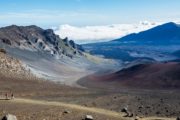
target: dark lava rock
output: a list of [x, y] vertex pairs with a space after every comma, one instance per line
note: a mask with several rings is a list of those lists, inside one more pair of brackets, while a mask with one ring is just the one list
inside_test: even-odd
[[17, 117], [14, 115], [9, 114], [5, 115], [2, 119], [3, 120], [17, 120]]

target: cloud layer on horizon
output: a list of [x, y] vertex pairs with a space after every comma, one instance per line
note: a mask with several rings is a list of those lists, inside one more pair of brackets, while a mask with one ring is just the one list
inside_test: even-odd
[[75, 41], [75, 42], [80, 44], [98, 42], [107, 41], [119, 38], [131, 33], [137, 33], [141, 31], [143, 31], [149, 29], [158, 25], [157, 23], [153, 23], [149, 22], [145, 21], [147, 22], [141, 22], [138, 24], [117, 24], [101, 26], [86, 26], [82, 27], [67, 25], [60, 25], [59, 28], [56, 29], [55, 32], [57, 34], [62, 38], [68, 37], [70, 39]]

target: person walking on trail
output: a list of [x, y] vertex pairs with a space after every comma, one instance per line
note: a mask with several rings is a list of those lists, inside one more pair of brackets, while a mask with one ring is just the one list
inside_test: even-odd
[[11, 99], [14, 99], [14, 94], [12, 92], [11, 96]]

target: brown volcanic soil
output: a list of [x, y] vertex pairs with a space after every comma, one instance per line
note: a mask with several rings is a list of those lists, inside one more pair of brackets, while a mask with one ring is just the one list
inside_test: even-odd
[[[15, 101], [17, 97], [18, 98], [33, 99], [45, 101], [54, 101], [67, 103], [72, 104], [78, 104], [87, 107], [108, 108], [108, 106], [106, 107], [102, 107], [107, 104], [100, 101], [98, 101], [102, 103], [102, 105], [97, 107], [95, 102], [97, 98], [99, 98], [103, 96], [108, 97], [107, 93], [103, 91], [94, 90], [78, 88], [70, 87], [62, 85], [52, 82], [44, 80], [38, 79], [26, 79], [16, 78], [15, 76], [10, 78], [9, 77], [5, 77], [5, 75], [0, 74], [0, 92], [9, 92], [9, 91], [13, 92], [15, 96]], [[0, 100], [0, 117], [8, 113], [15, 114], [18, 118], [18, 120], [39, 120], [43, 119], [50, 120], [82, 120], [83, 117], [88, 114], [93, 115], [94, 118], [98, 120], [122, 120], [118, 118], [120, 117], [109, 116], [104, 114], [100, 114], [95, 112], [90, 112], [82, 110], [73, 109], [65, 107], [60, 106], [46, 105], [31, 104], [21, 103], [16, 103], [9, 101]], [[64, 109], [65, 110], [71, 111], [70, 112], [69, 114], [63, 114]], [[120, 115], [123, 114], [118, 111]], [[125, 119], [124, 117], [123, 120]]]
[[180, 89], [180, 63], [172, 62], [170, 63], [160, 63], [148, 64], [144, 64], [136, 65], [130, 68], [124, 69], [115, 73], [104, 75], [99, 76], [97, 75], [89, 76], [84, 80], [79, 81], [80, 84], [85, 86], [92, 87], [112, 88], [116, 89], [127, 88], [133, 88], [138, 89], [136, 88], [145, 89]]
[[[170, 117], [175, 117], [180, 115], [180, 104], [179, 100], [180, 98], [179, 91], [157, 91], [135, 90], [124, 90], [118, 91], [110, 90], [86, 89], [76, 88], [60, 85], [52, 82], [41, 80], [32, 80], [20, 79], [1, 77], [0, 80], [0, 91], [7, 91], [11, 90], [15, 95], [15, 97], [40, 100], [47, 101], [55, 101], [68, 103], [73, 104], [78, 104], [83, 106], [101, 108], [105, 109], [119, 112], [119, 114], [123, 114], [119, 111], [124, 107], [128, 106], [129, 111], [140, 116], [147, 117], [147, 116]], [[20, 120], [24, 120], [29, 117], [35, 120], [36, 119], [48, 118], [52, 120], [56, 120], [59, 118], [66, 120], [67, 117], [70, 120], [78, 120], [82, 117], [87, 114], [92, 114], [96, 119], [101, 120], [115, 120], [117, 119], [110, 116], [106, 116], [95, 113], [84, 111], [73, 110], [68, 108], [39, 105], [28, 104], [22, 103], [16, 103], [5, 101], [0, 101], [0, 115], [7, 113], [11, 113], [17, 115]], [[67, 109], [73, 112], [69, 114], [64, 116], [63, 117], [62, 112]]]
[[[179, 91], [163, 91], [131, 90], [122, 90], [118, 91], [101, 89], [87, 89], [75, 88], [66, 86], [43, 80], [32, 79], [26, 80], [28, 79], [20, 79], [12, 78], [0, 77], [0, 91], [10, 91], [10, 90], [14, 93], [16, 97], [49, 101], [58, 101], [68, 103], [78, 104], [83, 106], [100, 108], [104, 108], [104, 109], [116, 111], [122, 114], [120, 111], [124, 107], [128, 106], [128, 110], [139, 116], [149, 116], [170, 117], [175, 117], [180, 115], [180, 104], [179, 100], [180, 98]], [[23, 103], [21, 104], [8, 103], [0, 102], [0, 112], [2, 115], [4, 110], [6, 113], [10, 113], [17, 114], [19, 118], [25, 117], [25, 118], [34, 116], [41, 119], [44, 114], [45, 118], [49, 117], [45, 114], [49, 114], [47, 112], [51, 111], [53, 117], [52, 120], [57, 119], [56, 115], [61, 114], [65, 108], [61, 108], [54, 107], [56, 108], [45, 106], [39, 105], [35, 107], [37, 105], [27, 105]], [[80, 114], [75, 118], [79, 119], [81, 115], [89, 114], [84, 111], [80, 111], [72, 110], [75, 112], [67, 117], [74, 116], [72, 114]], [[94, 115], [100, 120], [105, 117], [101, 115], [93, 113], [89, 113]], [[110, 120], [115, 120], [115, 118], [107, 117], [106, 118]], [[19, 109], [10, 109], [16, 107]], [[57, 110], [61, 111], [59, 113], [55, 113], [59, 111]], [[68, 120], [73, 120], [73, 118]], [[39, 112], [36, 111], [39, 110]]]
[[155, 64], [137, 65], [133, 67], [122, 70], [112, 74], [104, 75], [91, 75], [84, 78], [78, 81], [79, 84], [88, 88], [94, 89], [98, 89], [110, 91], [113, 93], [108, 97], [102, 97], [97, 99], [95, 103], [103, 104], [97, 101], [107, 101], [111, 100], [110, 107], [114, 110], [119, 110], [118, 107], [122, 108], [122, 106], [128, 106], [131, 111], [136, 114], [141, 116], [175, 116], [180, 115], [180, 101], [179, 103], [180, 96], [179, 92], [180, 84], [180, 63], [159, 63]]
[[[40, 79], [33, 77], [26, 76], [14, 73], [9, 76], [9, 74], [4, 74], [4, 72], [0, 72], [0, 91], [3, 92], [10, 91], [14, 93], [15, 97], [29, 99], [33, 99], [47, 101], [52, 101], [63, 102], [72, 104], [76, 104], [89, 107], [103, 108], [109, 110], [116, 111], [121, 115], [122, 113], [120, 112], [122, 108], [128, 106], [129, 111], [130, 111], [135, 115], [146, 117], [148, 116], [171, 117], [175, 117], [180, 115], [180, 104], [179, 100], [180, 98], [179, 91], [175, 91], [171, 90], [167, 91], [156, 91], [138, 90], [122, 89], [117, 90], [103, 89], [105, 88], [99, 89], [93, 89], [91, 88], [85, 89], [65, 86], [60, 84]], [[19, 120], [25, 120], [29, 119], [34, 120], [40, 119], [53, 120], [61, 119], [62, 120], [81, 120], [83, 116], [87, 114], [91, 114], [98, 120], [119, 120], [112, 116], [108, 116], [92, 112], [87, 112], [87, 111], [65, 108], [67, 107], [47, 106], [34, 104], [16, 103], [9, 101], [4, 101], [0, 100], [0, 118], [3, 114], [9, 113], [17, 115]], [[66, 115], [62, 115], [62, 112], [66, 109], [72, 112]]]

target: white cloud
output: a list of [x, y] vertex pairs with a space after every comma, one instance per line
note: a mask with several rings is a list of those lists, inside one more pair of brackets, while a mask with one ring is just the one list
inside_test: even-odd
[[107, 41], [122, 37], [123, 36], [124, 36], [131, 33], [136, 33], [145, 30], [149, 29], [159, 24], [155, 23], [145, 22], [141, 22], [138, 24], [117, 24], [102, 26], [90, 26], [80, 27], [68, 25], [62, 25], [56, 30], [55, 31], [56, 34], [60, 35], [61, 38], [69, 37], [68, 38], [73, 40], [80, 44], [83, 43], [90, 43], [103, 41]]

